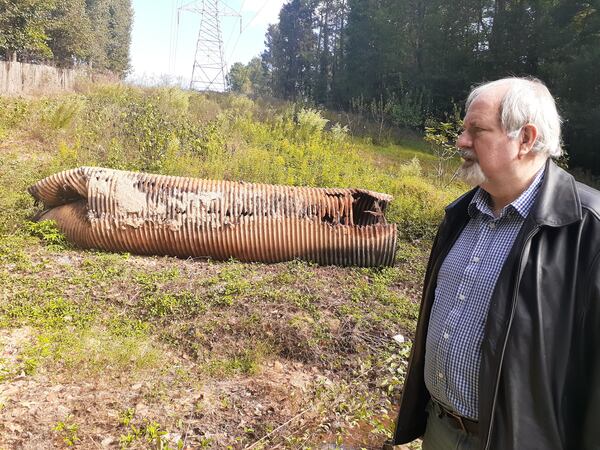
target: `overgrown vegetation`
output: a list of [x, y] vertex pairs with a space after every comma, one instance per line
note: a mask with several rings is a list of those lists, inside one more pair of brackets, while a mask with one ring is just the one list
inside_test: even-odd
[[[292, 104], [273, 104], [231, 95], [207, 95], [166, 88], [144, 90], [122, 86], [102, 86], [83, 93], [40, 99], [0, 99], [0, 296], [0, 348], [5, 348], [0, 364], [0, 382], [15, 385], [14, 394], [3, 400], [0, 444], [17, 448], [26, 434], [19, 432], [34, 416], [18, 416], [18, 402], [28, 402], [46, 411], [35, 425], [37, 440], [82, 448], [101, 442], [124, 448], [242, 448], [255, 444], [254, 448], [307, 448], [324, 443], [378, 446], [389, 433], [411, 343], [394, 342], [393, 335], [412, 336], [417, 317], [420, 286], [429, 244], [444, 205], [464, 187], [437, 179], [435, 157], [408, 146], [378, 147], [366, 138], [351, 136], [345, 124], [328, 119], [319, 111]], [[392, 193], [395, 198], [387, 217], [398, 224], [401, 236], [394, 268], [376, 269], [320, 267], [297, 261], [273, 265], [183, 260], [71, 249], [52, 222], [30, 222], [36, 208], [25, 188], [48, 174], [82, 165], [96, 165], [177, 175], [296, 185], [358, 187]]]

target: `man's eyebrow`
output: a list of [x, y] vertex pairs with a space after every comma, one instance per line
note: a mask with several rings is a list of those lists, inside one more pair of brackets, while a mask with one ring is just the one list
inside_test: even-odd
[[475, 119], [464, 125], [465, 127], [478, 128], [484, 128], [484, 124], [483, 126], [482, 123], [476, 119]]

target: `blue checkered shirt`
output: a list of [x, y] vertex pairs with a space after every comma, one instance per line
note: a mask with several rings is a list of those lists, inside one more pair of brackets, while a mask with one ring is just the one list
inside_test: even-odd
[[425, 368], [425, 383], [433, 398], [463, 416], [478, 421], [478, 390], [481, 355], [480, 350], [490, 301], [496, 282], [517, 235], [535, 200], [543, 178], [542, 168], [527, 190], [501, 211], [498, 217], [493, 216], [489, 194], [480, 188], [473, 197], [468, 209], [470, 219], [440, 268], [426, 341]]

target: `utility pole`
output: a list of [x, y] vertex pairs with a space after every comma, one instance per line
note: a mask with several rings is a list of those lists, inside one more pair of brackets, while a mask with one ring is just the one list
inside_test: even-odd
[[241, 16], [238, 12], [224, 4], [219, 0], [195, 0], [183, 6], [178, 10], [192, 12], [200, 14], [200, 26], [198, 34], [196, 49], [190, 84], [190, 89], [204, 91], [225, 91], [227, 86], [225, 78], [227, 69], [224, 53], [220, 19], [223, 15], [240, 18], [240, 34], [241, 32]]

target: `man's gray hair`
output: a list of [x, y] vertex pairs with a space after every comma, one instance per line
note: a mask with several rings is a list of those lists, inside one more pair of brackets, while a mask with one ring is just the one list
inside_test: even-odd
[[550, 157], [556, 158], [561, 156], [563, 152], [561, 142], [561, 126], [562, 120], [557, 110], [554, 99], [542, 81], [534, 78], [524, 78], [510, 77], [483, 84], [473, 89], [467, 98], [466, 105], [467, 111], [471, 104], [481, 93], [505, 85], [509, 87], [501, 99], [499, 112], [501, 124], [511, 139], [516, 139], [524, 125], [533, 124], [537, 129], [538, 135], [533, 147], [533, 151], [546, 154]]

